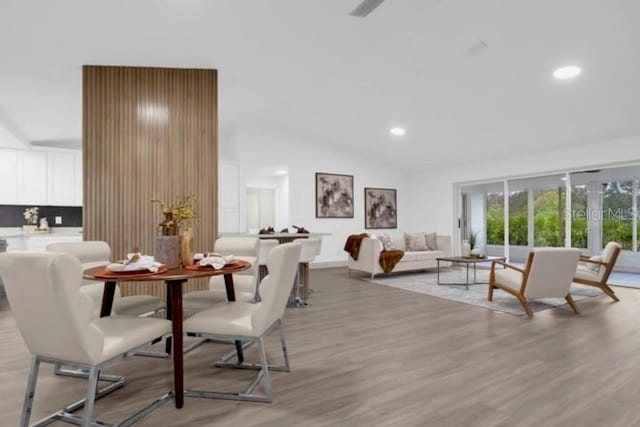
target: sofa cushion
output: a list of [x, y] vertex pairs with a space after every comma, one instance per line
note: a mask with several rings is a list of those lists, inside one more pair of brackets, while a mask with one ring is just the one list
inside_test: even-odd
[[416, 254], [419, 252], [413, 252], [407, 251], [409, 252], [404, 252], [404, 254], [402, 258], [401, 258], [399, 262], [409, 262], [416, 261]]
[[418, 261], [427, 261], [436, 260], [436, 258], [445, 256], [444, 252], [440, 251], [422, 251], [420, 252], [416, 252], [415, 255], [415, 260]]
[[394, 249], [393, 244], [393, 242], [391, 238], [387, 233], [383, 233], [382, 235], [378, 236], [378, 238], [382, 243], [384, 251], [385, 250], [390, 250]]
[[426, 240], [425, 233], [421, 232], [416, 233], [404, 233], [406, 248], [407, 251], [425, 251], [429, 249], [426, 244]]
[[406, 248], [404, 234], [397, 234], [395, 235], [391, 235], [391, 237], [393, 244], [393, 248], [397, 250], [401, 250], [405, 251], [407, 250]]
[[437, 243], [437, 235], [434, 231], [433, 233], [425, 233], [425, 236], [426, 244], [429, 250], [437, 250], [439, 249]]

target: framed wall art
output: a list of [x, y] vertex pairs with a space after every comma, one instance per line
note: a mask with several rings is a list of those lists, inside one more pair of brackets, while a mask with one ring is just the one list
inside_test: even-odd
[[391, 228], [397, 228], [397, 204], [396, 189], [372, 188], [364, 188], [365, 198], [365, 229]]
[[347, 175], [327, 173], [316, 173], [316, 218], [354, 218], [354, 199], [353, 197], [354, 179], [352, 175]]

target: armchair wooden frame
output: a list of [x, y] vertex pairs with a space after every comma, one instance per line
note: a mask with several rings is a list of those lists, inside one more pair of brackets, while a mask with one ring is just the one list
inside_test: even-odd
[[[507, 263], [499, 260], [495, 260], [492, 262], [489, 281], [488, 300], [492, 302], [494, 289], [500, 289], [516, 297], [523, 307], [528, 316], [532, 317], [533, 313], [527, 301], [525, 293], [535, 253], [531, 252], [528, 256], [526, 264], [524, 269], [522, 269]], [[522, 273], [522, 281], [519, 289], [515, 289], [509, 286], [498, 283], [495, 278], [495, 267], [497, 264], [509, 269]], [[570, 293], [566, 294], [565, 299], [575, 314], [579, 314], [578, 308]]]
[[586, 256], [580, 256], [580, 262], [598, 265], [602, 268], [606, 268], [599, 281], [585, 279], [585, 278], [574, 277], [574, 282], [585, 285], [592, 286], [599, 288], [607, 295], [617, 302], [620, 300], [615, 294], [615, 293], [607, 283], [610, 275], [614, 267], [618, 257], [621, 251], [621, 247], [615, 247], [609, 262], [593, 260]]

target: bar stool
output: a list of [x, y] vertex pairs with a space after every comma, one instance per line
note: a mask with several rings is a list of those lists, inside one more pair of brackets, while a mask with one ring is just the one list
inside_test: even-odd
[[300, 238], [294, 240], [302, 246], [299, 262], [299, 266], [294, 285], [293, 294], [293, 304], [297, 307], [303, 307], [308, 305], [308, 300], [310, 291], [309, 276], [309, 263], [313, 261], [317, 255], [319, 255], [321, 248], [321, 238]]

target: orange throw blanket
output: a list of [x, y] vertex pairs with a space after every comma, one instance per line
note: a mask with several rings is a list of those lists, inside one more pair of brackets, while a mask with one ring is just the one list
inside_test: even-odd
[[358, 259], [360, 247], [363, 239], [369, 235], [365, 233], [354, 235], [349, 235], [346, 241], [344, 248], [345, 251], [348, 252], [353, 259], [356, 260]]
[[380, 252], [379, 262], [380, 266], [384, 272], [384, 273], [388, 273], [392, 271], [395, 266], [400, 260], [404, 255], [404, 251], [400, 250], [384, 250]]

